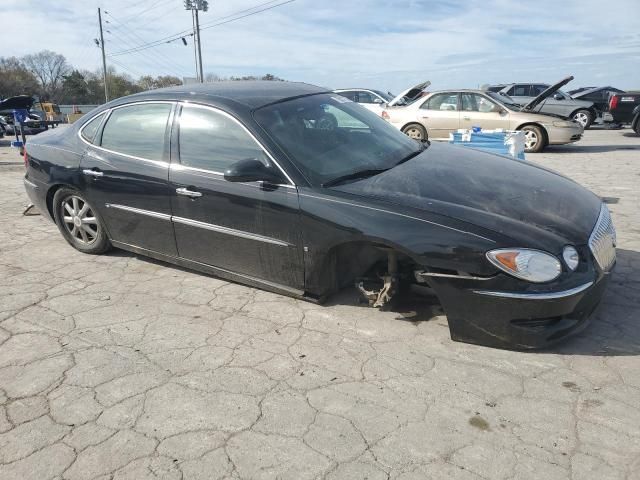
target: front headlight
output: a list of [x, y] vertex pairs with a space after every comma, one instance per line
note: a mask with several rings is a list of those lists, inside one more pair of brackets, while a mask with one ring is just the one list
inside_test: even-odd
[[557, 127], [566, 128], [574, 127], [578, 124], [576, 122], [570, 121], [553, 121], [553, 126]]
[[538, 250], [528, 249], [498, 249], [487, 252], [486, 256], [491, 263], [505, 272], [518, 278], [532, 282], [537, 283], [547, 282], [555, 279], [560, 275], [562, 268], [559, 260], [553, 255]]

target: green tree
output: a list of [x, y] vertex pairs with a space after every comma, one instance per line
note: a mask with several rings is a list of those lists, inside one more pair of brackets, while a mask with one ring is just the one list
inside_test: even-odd
[[88, 85], [84, 75], [79, 70], [73, 70], [70, 74], [64, 77], [62, 87], [63, 93], [61, 103], [68, 104], [85, 104], [90, 103], [90, 93]]

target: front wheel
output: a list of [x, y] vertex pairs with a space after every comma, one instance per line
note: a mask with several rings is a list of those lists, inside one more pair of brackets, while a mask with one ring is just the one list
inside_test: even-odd
[[53, 200], [54, 219], [60, 231], [69, 244], [81, 252], [91, 254], [101, 254], [112, 248], [102, 221], [94, 209], [79, 191], [68, 188], [61, 188], [56, 193]]
[[582, 125], [583, 129], [588, 129], [591, 125], [593, 121], [593, 115], [589, 110], [583, 109], [575, 112], [572, 119]]
[[533, 125], [526, 125], [520, 130], [524, 132], [525, 140], [525, 153], [537, 153], [543, 150], [545, 145], [545, 138], [541, 128], [537, 126]]
[[403, 127], [402, 132], [411, 138], [420, 141], [427, 140], [428, 138], [427, 132], [425, 128], [421, 125], [416, 123], [412, 123]]

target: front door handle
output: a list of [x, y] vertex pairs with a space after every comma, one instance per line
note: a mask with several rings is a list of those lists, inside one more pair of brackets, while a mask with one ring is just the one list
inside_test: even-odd
[[84, 175], [96, 177], [101, 177], [105, 174], [104, 173], [98, 170], [86, 169], [84, 169], [83, 172]]
[[463, 119], [468, 121], [472, 119], [468, 116], [464, 116]]
[[176, 194], [186, 196], [191, 198], [195, 198], [202, 197], [202, 193], [194, 191], [189, 190], [186, 188], [177, 188], [176, 190]]

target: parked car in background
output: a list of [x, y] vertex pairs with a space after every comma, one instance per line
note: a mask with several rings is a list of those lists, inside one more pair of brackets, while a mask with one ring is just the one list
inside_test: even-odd
[[381, 91], [377, 90], [359, 88], [343, 89], [337, 89], [333, 91], [352, 101], [357, 103], [380, 116], [386, 106], [401, 105], [409, 103], [419, 96], [432, 82], [426, 81], [405, 90], [397, 96], [390, 93], [385, 93]]
[[95, 110], [66, 129], [51, 130], [26, 145], [24, 188], [42, 214], [55, 222], [64, 240], [82, 253], [101, 254], [113, 246], [239, 282], [317, 302], [345, 286], [357, 285], [373, 306], [387, 305], [400, 291], [411, 291], [411, 285], [430, 287], [442, 304], [453, 340], [510, 348], [542, 347], [580, 330], [602, 297], [615, 261], [615, 232], [605, 203], [597, 196], [571, 180], [536, 165], [455, 146], [414, 142], [366, 109], [318, 86], [287, 82], [220, 82], [156, 90], [118, 99]]
[[636, 116], [636, 108], [640, 103], [640, 91], [613, 94], [610, 98], [609, 105], [609, 112], [612, 116], [614, 122], [620, 124], [632, 124]]
[[488, 129], [522, 130], [525, 135], [525, 152], [540, 152], [548, 145], [566, 144], [578, 141], [582, 137], [583, 129], [579, 123], [556, 116], [546, 115], [533, 112], [537, 103], [544, 100], [544, 96], [537, 97], [524, 107], [521, 106], [504, 94], [479, 90], [449, 90], [429, 93], [425, 98], [403, 107], [393, 107], [385, 109], [382, 116], [399, 129], [411, 137], [418, 140], [434, 139], [445, 140], [449, 139], [449, 134], [459, 129], [470, 129], [475, 126]]
[[15, 134], [13, 109], [27, 110], [28, 114], [24, 124], [24, 133], [28, 135], [33, 135], [41, 132], [47, 129], [46, 121], [32, 111], [34, 100], [31, 96], [23, 95], [6, 98], [0, 102], [0, 114], [4, 119], [4, 123], [3, 127], [7, 135]]
[[[553, 96], [549, 96], [545, 101], [538, 104], [535, 111], [539, 113], [559, 115], [565, 118], [572, 119], [580, 123], [584, 129], [588, 129], [593, 122], [597, 117], [598, 113], [593, 102], [573, 99], [567, 94], [557, 89]], [[524, 105], [543, 93], [550, 85], [543, 83], [513, 83], [509, 84], [492, 85], [485, 88], [489, 91], [505, 94], [517, 102]], [[574, 77], [569, 77], [563, 80], [564, 84], [569, 83]]]
[[609, 100], [611, 95], [619, 93], [624, 93], [624, 91], [610, 86], [605, 86], [603, 87], [582, 87], [578, 89], [571, 90], [567, 92], [573, 99], [593, 102], [595, 108], [601, 116], [602, 115], [609, 110]]

